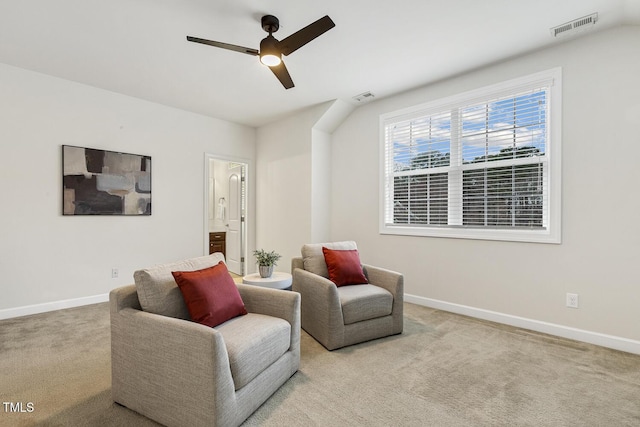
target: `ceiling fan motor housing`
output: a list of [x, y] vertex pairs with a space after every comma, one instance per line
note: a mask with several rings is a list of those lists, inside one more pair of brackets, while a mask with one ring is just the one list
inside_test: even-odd
[[275, 66], [281, 64], [281, 53], [278, 47], [278, 40], [270, 34], [260, 42], [260, 57], [262, 63], [268, 66]]

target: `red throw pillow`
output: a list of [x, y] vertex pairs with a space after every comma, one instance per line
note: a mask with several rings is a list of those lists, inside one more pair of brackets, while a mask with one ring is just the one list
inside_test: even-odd
[[238, 316], [247, 314], [245, 307], [238, 290], [224, 263], [220, 261], [217, 265], [197, 271], [171, 272], [182, 294], [192, 320], [198, 323], [213, 327]]
[[368, 283], [367, 279], [364, 274], [360, 261], [358, 250], [334, 250], [324, 247], [322, 248], [329, 275], [329, 279], [338, 286], [357, 284], [364, 284]]

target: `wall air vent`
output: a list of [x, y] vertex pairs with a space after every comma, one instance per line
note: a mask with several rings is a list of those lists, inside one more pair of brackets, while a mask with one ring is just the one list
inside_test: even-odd
[[588, 15], [549, 29], [553, 37], [558, 37], [565, 36], [579, 32], [592, 27], [596, 23], [598, 19], [598, 13], [595, 13]]

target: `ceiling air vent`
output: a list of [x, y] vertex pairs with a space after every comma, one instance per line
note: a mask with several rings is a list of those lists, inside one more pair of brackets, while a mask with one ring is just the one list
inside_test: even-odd
[[352, 98], [355, 102], [360, 103], [362, 103], [370, 101], [376, 96], [370, 92], [366, 92], [361, 94], [357, 95]]
[[594, 13], [589, 15], [582, 17], [555, 27], [551, 28], [550, 31], [553, 37], [558, 37], [576, 33], [585, 29], [590, 28], [596, 23], [598, 19], [598, 13]]

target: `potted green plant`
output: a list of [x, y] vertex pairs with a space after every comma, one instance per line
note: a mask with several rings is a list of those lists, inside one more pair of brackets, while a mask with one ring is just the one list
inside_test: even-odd
[[254, 250], [254, 256], [256, 257], [257, 263], [259, 267], [259, 273], [262, 278], [267, 278], [271, 277], [275, 265], [277, 265], [277, 262], [282, 256], [274, 251], [267, 252], [262, 249], [258, 250]]

